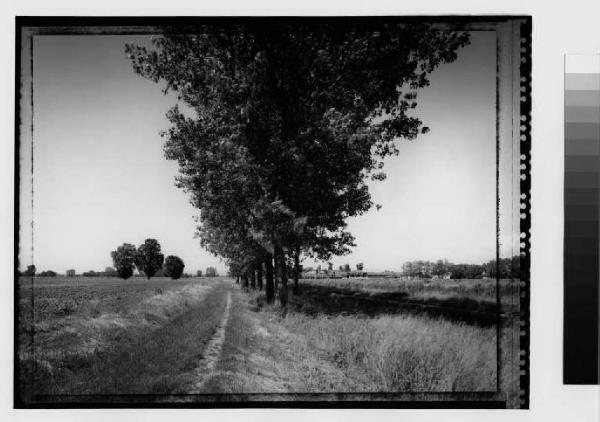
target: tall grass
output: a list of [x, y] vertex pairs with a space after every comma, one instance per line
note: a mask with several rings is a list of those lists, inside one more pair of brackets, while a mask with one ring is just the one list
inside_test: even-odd
[[280, 321], [286, 329], [305, 338], [308, 345], [345, 372], [349, 378], [363, 379], [366, 391], [432, 392], [459, 391], [494, 391], [496, 383], [496, 331], [492, 328], [484, 328], [432, 318], [403, 315], [385, 315], [374, 318], [351, 316], [324, 316], [312, 317], [297, 313], [290, 313]]

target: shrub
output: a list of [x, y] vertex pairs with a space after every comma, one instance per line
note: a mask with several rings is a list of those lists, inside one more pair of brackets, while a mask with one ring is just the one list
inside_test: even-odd
[[181, 277], [185, 266], [183, 260], [177, 256], [169, 255], [165, 260], [164, 266], [165, 274], [173, 279], [177, 279]]
[[34, 276], [36, 272], [36, 268], [35, 265], [28, 265], [27, 270], [22, 273], [22, 275], [27, 276]]

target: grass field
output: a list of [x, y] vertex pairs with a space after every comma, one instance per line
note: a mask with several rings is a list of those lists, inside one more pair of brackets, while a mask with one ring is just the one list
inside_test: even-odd
[[[465, 280], [406, 280], [389, 278], [339, 279], [300, 280], [301, 300], [292, 300], [292, 304], [299, 310], [309, 314], [337, 314], [341, 313], [375, 315], [387, 313], [410, 312], [453, 320], [457, 320], [480, 325], [497, 325], [498, 312], [507, 317], [518, 312], [518, 283], [511, 280], [500, 280], [497, 287], [496, 280], [487, 279]], [[497, 301], [496, 291], [501, 301]]]
[[[230, 280], [219, 278], [165, 279], [51, 278], [20, 279], [19, 367], [23, 393], [46, 400], [69, 400], [63, 396], [47, 395], [100, 394], [174, 394], [195, 392], [222, 393], [449, 392], [495, 391], [498, 380], [508, 388], [504, 390], [518, 392], [518, 357], [516, 320], [508, 313], [501, 320], [499, 357], [497, 345], [498, 326], [495, 316], [495, 280], [464, 280], [408, 281], [384, 279], [301, 280], [300, 296], [292, 296], [287, 311], [265, 303], [263, 292], [244, 292]], [[207, 346], [222, 324], [224, 329], [223, 345], [217, 351], [213, 369], [198, 374]], [[508, 280], [501, 283], [502, 310], [512, 309], [516, 290]], [[224, 309], [231, 298], [231, 312]], [[498, 373], [498, 357], [503, 372]]]
[[496, 292], [499, 291], [500, 295], [506, 297], [512, 295], [516, 290], [516, 284], [511, 280], [503, 279], [499, 281], [499, 290], [497, 288], [495, 279], [411, 279], [389, 278], [340, 278], [338, 279], [308, 279], [302, 280], [305, 284], [334, 287], [352, 290], [379, 293], [401, 293], [412, 298], [426, 298], [430, 297], [443, 298], [451, 297], [472, 299], [482, 301], [496, 301]]

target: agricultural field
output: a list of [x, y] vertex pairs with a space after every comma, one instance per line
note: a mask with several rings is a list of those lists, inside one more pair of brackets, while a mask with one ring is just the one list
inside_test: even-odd
[[[125, 280], [114, 278], [35, 278], [20, 279], [19, 358], [24, 391], [40, 394], [81, 394], [165, 391], [164, 383], [175, 382], [176, 375], [186, 363], [193, 368], [204, 338], [209, 338], [212, 332], [199, 337], [191, 334], [214, 329], [214, 319], [219, 318], [222, 295], [218, 288], [222, 284], [218, 278], [190, 278], [181, 280], [136, 278]], [[190, 353], [189, 359], [185, 360], [185, 353]]]
[[311, 298], [296, 304], [308, 311], [327, 313], [329, 309], [336, 313], [341, 312], [355, 312], [368, 314], [414, 310], [418, 313], [426, 313], [436, 316], [440, 315], [452, 319], [457, 319], [481, 325], [495, 325], [498, 311], [505, 317], [519, 312], [518, 281], [506, 279], [497, 281], [493, 279], [412, 279], [390, 278], [342, 278], [340, 279], [319, 279], [301, 280], [300, 289], [306, 293], [305, 298]]
[[[176, 281], [164, 278], [122, 280], [114, 278], [38, 278], [20, 279], [19, 358], [24, 391], [34, 394], [37, 402], [49, 398], [68, 401], [75, 394], [156, 394], [160, 395], [241, 393], [430, 392], [458, 392], [495, 391], [497, 382], [516, 383], [518, 378], [513, 372], [498, 373], [498, 353], [506, 372], [515, 366], [507, 363], [518, 359], [518, 351], [511, 346], [517, 332], [512, 315], [504, 314], [499, 328], [485, 314], [495, 299], [495, 280], [439, 280], [435, 281], [386, 279], [301, 280], [299, 296], [290, 295], [290, 304], [285, 311], [276, 304], [266, 304], [263, 291], [251, 290], [248, 295], [233, 280], [225, 278], [190, 278]], [[510, 304], [511, 282], [501, 282], [503, 299]], [[459, 312], [455, 309], [462, 303], [472, 304]]]

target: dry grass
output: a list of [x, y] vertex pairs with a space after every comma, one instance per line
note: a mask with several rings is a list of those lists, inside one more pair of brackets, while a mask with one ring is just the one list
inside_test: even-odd
[[435, 392], [456, 391], [490, 391], [495, 389], [496, 377], [496, 333], [494, 329], [478, 327], [436, 319], [404, 315], [384, 315], [373, 318], [350, 316], [325, 316], [311, 317], [296, 313], [290, 313], [280, 322], [289, 332], [302, 336], [314, 350], [351, 376], [364, 381], [365, 390], [414, 392], [421, 391]]
[[[449, 284], [432, 288], [386, 280], [368, 280], [356, 288], [357, 280], [318, 280], [339, 288], [356, 290], [340, 300], [328, 293], [321, 298], [329, 306], [327, 313], [320, 312], [311, 293], [295, 297], [284, 314], [277, 305], [266, 305], [260, 292], [245, 293], [238, 289], [233, 289], [230, 317], [226, 328], [222, 354], [212, 374], [206, 374], [202, 392], [212, 394], [242, 393], [447, 392], [495, 391], [498, 376], [513, 405], [517, 399], [518, 326], [507, 321], [503, 324], [501, 357], [503, 373], [497, 374], [496, 327], [458, 321], [448, 317], [433, 317], [417, 311], [397, 313], [381, 309], [373, 314], [348, 312], [347, 302], [355, 297], [358, 307], [370, 302], [359, 301], [365, 294], [372, 299], [395, 289], [409, 289], [412, 295], [428, 294], [437, 299], [436, 290], [442, 294], [477, 294], [481, 280]], [[169, 279], [147, 284], [134, 282], [130, 285], [107, 280], [73, 286], [68, 284], [42, 285], [34, 289], [33, 316], [23, 315], [21, 334], [34, 334], [36, 354], [32, 353], [31, 344], [22, 343], [20, 349], [20, 368], [25, 392], [40, 394], [166, 394], [189, 393], [195, 384], [194, 376], [206, 342], [211, 338], [222, 316], [228, 289], [226, 284], [204, 280], [171, 284]], [[311, 302], [317, 312], [307, 312], [302, 302]], [[433, 283], [453, 283], [450, 279]]]
[[[248, 297], [239, 292], [232, 309], [232, 317], [228, 328], [223, 357], [215, 374], [205, 387], [205, 392], [220, 393], [305, 393], [368, 392], [449, 392], [495, 391], [496, 387], [496, 330], [492, 327], [481, 327], [423, 316], [405, 315], [381, 315], [373, 317], [350, 315], [320, 315], [314, 316], [292, 311], [283, 314], [277, 305], [266, 305], [260, 295], [255, 293]], [[250, 301], [250, 311], [246, 301]]]
[[268, 306], [261, 312], [251, 311], [255, 304], [256, 294], [248, 295], [238, 291], [233, 293], [231, 315], [221, 359], [214, 373], [204, 386], [204, 392], [216, 394], [263, 393], [306, 393], [344, 391], [361, 387], [356, 381], [347, 377], [344, 371], [328, 360], [311, 347], [302, 334], [297, 334], [286, 329], [279, 308], [275, 306]]

